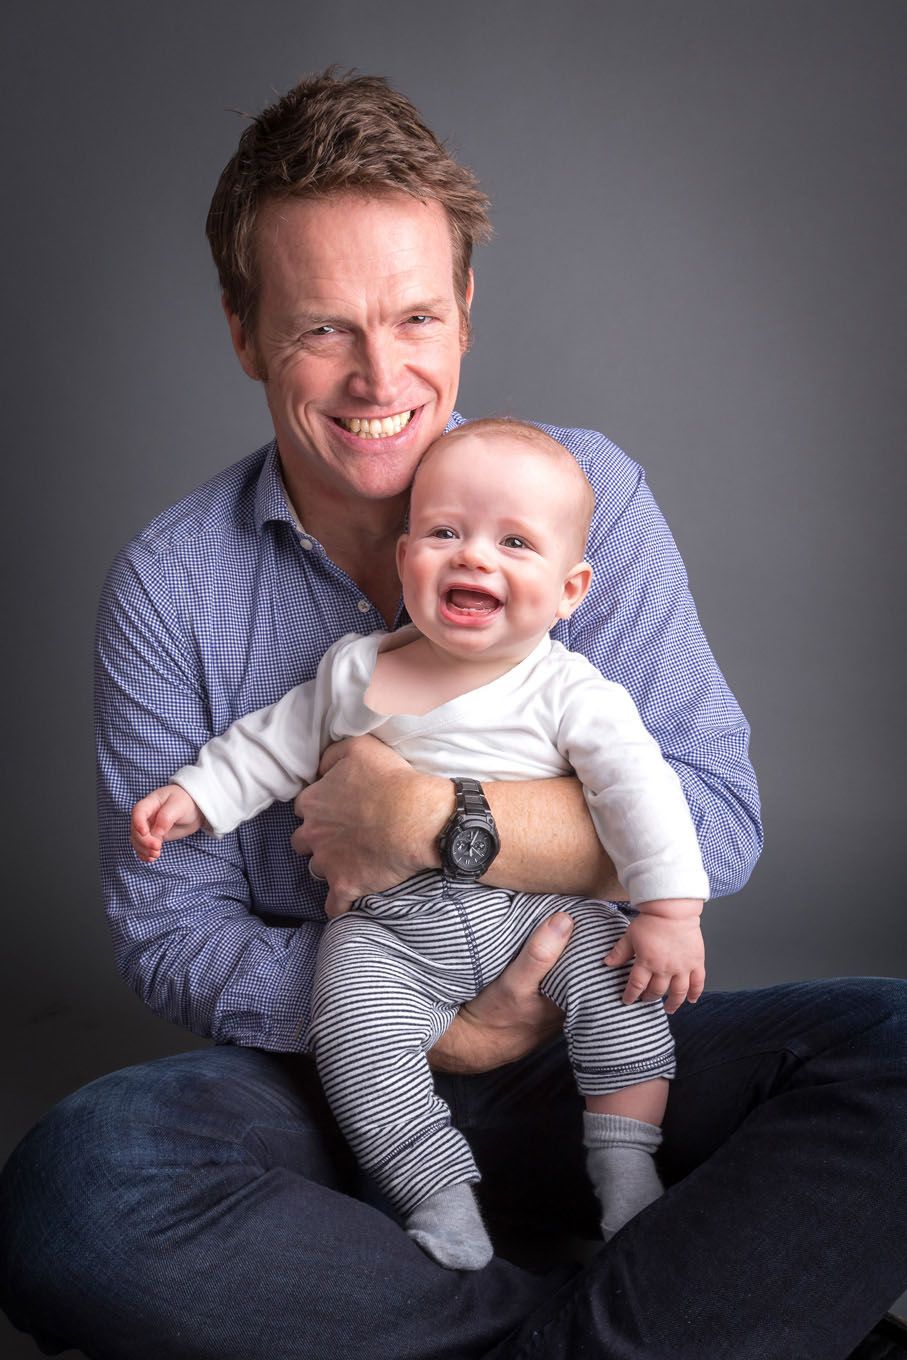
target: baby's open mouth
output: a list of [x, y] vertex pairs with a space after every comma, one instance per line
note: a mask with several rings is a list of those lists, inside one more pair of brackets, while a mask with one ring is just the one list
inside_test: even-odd
[[456, 588], [447, 591], [444, 598], [448, 607], [455, 611], [476, 614], [490, 613], [500, 607], [501, 601], [490, 593], [486, 592], [463, 588]]

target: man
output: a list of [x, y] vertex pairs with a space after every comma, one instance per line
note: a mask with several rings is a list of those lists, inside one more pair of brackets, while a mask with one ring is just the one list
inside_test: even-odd
[[[119, 965], [153, 1009], [216, 1040], [217, 1047], [114, 1074], [64, 1102], [20, 1147], [3, 1179], [9, 1316], [50, 1346], [70, 1344], [96, 1356], [427, 1357], [846, 1357], [907, 1277], [896, 1194], [906, 1101], [903, 984], [827, 983], [705, 999], [672, 1017], [679, 1064], [665, 1123], [662, 1168], [671, 1189], [581, 1269], [566, 1264], [533, 1274], [501, 1257], [468, 1276], [436, 1267], [375, 1203], [330, 1119], [303, 1047], [311, 973], [324, 914], [442, 860], [441, 833], [456, 813], [451, 784], [414, 773], [369, 739], [329, 751], [322, 779], [302, 795], [292, 854], [290, 809], [276, 808], [214, 847], [196, 836], [173, 846], [166, 865], [141, 866], [127, 849], [130, 806], [232, 721], [307, 678], [336, 637], [402, 621], [393, 556], [412, 472], [427, 445], [451, 424], [472, 299], [471, 246], [486, 233], [485, 204], [473, 181], [384, 82], [327, 75], [299, 85], [248, 128], [215, 193], [208, 224], [234, 347], [244, 370], [264, 386], [276, 440], [161, 516], [118, 557], [101, 600], [98, 685], [102, 869]], [[589, 546], [598, 585], [560, 637], [628, 687], [683, 782], [715, 895], [743, 883], [761, 844], [746, 725], [705, 645], [676, 552], [638, 469], [600, 435], [556, 430], [594, 482], [598, 507]], [[584, 1178], [578, 1102], [553, 1017], [537, 989], [563, 944], [563, 916], [539, 930], [506, 975], [465, 1008], [432, 1053], [440, 1088], [475, 1150], [492, 1237], [551, 1254], [553, 1234], [594, 1232], [595, 1210]], [[507, 887], [621, 896], [572, 780], [487, 788], [502, 846], [489, 880]]]

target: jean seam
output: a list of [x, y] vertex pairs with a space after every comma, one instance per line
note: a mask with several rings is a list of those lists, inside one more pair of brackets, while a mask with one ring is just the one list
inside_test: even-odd
[[[733, 1061], [737, 1063], [757, 1057], [773, 1056], [777, 1057], [786, 1055], [800, 1062], [806, 1061], [811, 1054], [802, 1054], [797, 1052], [790, 1046], [785, 1044], [747, 1050], [734, 1056]], [[719, 1059], [712, 1062], [702, 1064], [688, 1070], [683, 1070], [679, 1062], [675, 1080], [680, 1080], [701, 1075], [727, 1065], [727, 1059]]]

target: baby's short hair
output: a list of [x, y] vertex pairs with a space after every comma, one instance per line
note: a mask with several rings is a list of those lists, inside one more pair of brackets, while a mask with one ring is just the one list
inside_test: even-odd
[[578, 546], [578, 559], [584, 555], [595, 502], [593, 489], [581, 467], [571, 452], [537, 425], [516, 418], [495, 416], [482, 418], [467, 422], [439, 438], [425, 453], [415, 473], [429, 461], [436, 449], [449, 448], [452, 443], [469, 436], [498, 436], [522, 443], [536, 452], [546, 455], [559, 465], [573, 484], [575, 490], [576, 520], [570, 527], [576, 530]]

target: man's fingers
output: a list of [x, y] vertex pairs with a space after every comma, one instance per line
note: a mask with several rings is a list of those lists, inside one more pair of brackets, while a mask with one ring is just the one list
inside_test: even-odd
[[349, 754], [355, 738], [347, 738], [327, 746], [321, 756], [317, 774], [322, 777], [335, 765]]
[[346, 738], [327, 746], [321, 756], [318, 770], [319, 779], [326, 774], [341, 761], [349, 757], [355, 757], [361, 764], [361, 768], [374, 769], [380, 767], [387, 769], [392, 766], [405, 767], [405, 763], [399, 755], [374, 736], [366, 735]]
[[352, 904], [351, 899], [343, 897], [332, 888], [329, 888], [328, 894], [325, 903], [325, 912], [328, 917], [333, 918], [338, 917], [348, 912]]
[[[291, 845], [294, 851], [299, 855], [304, 857], [311, 854], [311, 847], [306, 837], [304, 824], [295, 829], [291, 836]], [[300, 815], [298, 809], [296, 815]]]

